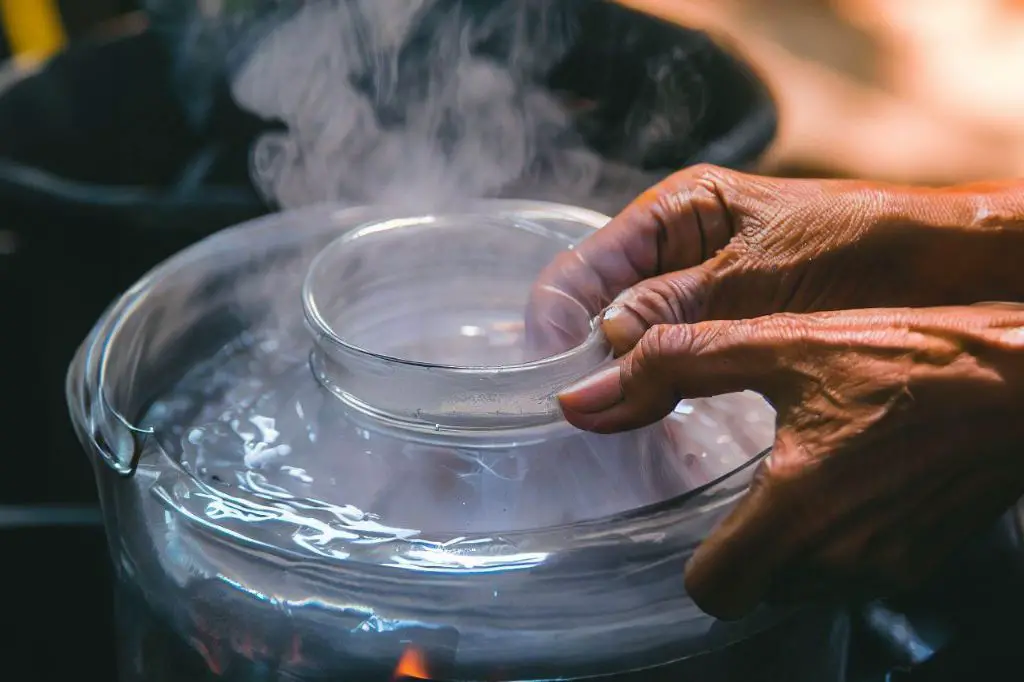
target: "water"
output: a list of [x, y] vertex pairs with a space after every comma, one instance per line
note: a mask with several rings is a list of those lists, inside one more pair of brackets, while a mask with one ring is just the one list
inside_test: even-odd
[[[642, 434], [599, 436], [575, 432], [539, 445], [484, 450], [408, 441], [375, 430], [372, 422], [353, 413], [315, 381], [308, 366], [309, 342], [302, 333], [281, 337], [239, 339], [189, 373], [168, 396], [153, 405], [145, 421], [190, 472], [224, 492], [237, 487], [254, 493], [280, 489], [296, 499], [312, 499], [357, 508], [391, 527], [457, 533], [523, 530], [598, 518], [663, 501], [721, 477], [772, 443], [774, 416], [760, 397], [748, 393], [684, 402], [667, 422]], [[457, 314], [447, 327], [468, 331], [454, 340], [440, 331], [417, 343], [398, 338], [378, 350], [440, 360], [511, 360], [521, 347], [522, 327], [499, 318], [463, 318]]]

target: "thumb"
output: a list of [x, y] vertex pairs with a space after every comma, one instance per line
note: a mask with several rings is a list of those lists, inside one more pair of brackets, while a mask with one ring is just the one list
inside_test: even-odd
[[803, 323], [799, 316], [782, 314], [747, 320], [714, 320], [694, 324], [656, 325], [647, 330], [633, 349], [615, 363], [566, 389], [558, 396], [565, 418], [578, 428], [599, 433], [625, 431], [648, 425], [668, 415], [682, 399], [704, 397], [748, 390], [759, 392], [774, 403], [780, 395], [782, 360], [802, 336]]

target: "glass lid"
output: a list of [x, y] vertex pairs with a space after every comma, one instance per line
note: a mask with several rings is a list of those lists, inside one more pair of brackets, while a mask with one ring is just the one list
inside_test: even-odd
[[[614, 516], [673, 499], [706, 485], [748, 462], [771, 443], [774, 417], [760, 397], [744, 394], [684, 403], [664, 422], [633, 432], [605, 437], [576, 431], [561, 419], [555, 396], [560, 389], [609, 361], [609, 351], [584, 302], [576, 302], [559, 324], [576, 345], [556, 353], [531, 343], [524, 317], [534, 279], [551, 259], [608, 220], [597, 213], [557, 205], [493, 202], [455, 214], [373, 219], [354, 213], [330, 230], [314, 230], [287, 249], [274, 248], [272, 238], [246, 245], [250, 253], [219, 257], [213, 249], [189, 251], [142, 287], [149, 300], [173, 297], [182, 310], [161, 316], [162, 335], [190, 348], [187, 364], [177, 363], [163, 390], [151, 397], [137, 428], [214, 497], [271, 499], [342, 514], [353, 526], [387, 535], [442, 540], [464, 535], [528, 531]], [[311, 551], [333, 553], [331, 538], [305, 539], [301, 532], [290, 539]]]

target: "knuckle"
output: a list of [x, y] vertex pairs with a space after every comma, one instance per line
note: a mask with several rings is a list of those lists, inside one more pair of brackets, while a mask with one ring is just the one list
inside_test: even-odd
[[659, 237], [669, 246], [670, 253], [683, 248], [694, 263], [706, 260], [725, 248], [740, 227], [732, 210], [734, 201], [745, 194], [744, 183], [739, 180], [737, 172], [709, 164], [699, 164], [673, 174], [650, 191], [643, 202], [644, 218], [657, 229]]
[[692, 323], [704, 318], [706, 312], [710, 305], [713, 288], [710, 284], [710, 278], [703, 270], [684, 273], [671, 278], [663, 284], [670, 293], [670, 298], [673, 308], [673, 321], [681, 323]]
[[640, 286], [624, 303], [633, 313], [647, 324], [652, 325], [658, 323], [670, 323], [680, 321], [679, 310], [679, 305], [674, 291], [662, 281], [653, 281]]
[[621, 303], [648, 325], [693, 322], [699, 319], [704, 305], [701, 283], [698, 276], [687, 274], [651, 280], [637, 287]]
[[733, 172], [723, 167], [708, 163], [699, 163], [690, 167], [687, 171], [689, 177], [703, 183], [716, 183], [723, 177]]
[[667, 232], [672, 228], [687, 211], [690, 200], [690, 193], [676, 186], [672, 186], [665, 191], [659, 192], [648, 208], [651, 216], [662, 231], [666, 233], [663, 238], [667, 238]]
[[[704, 203], [712, 212], [730, 216], [729, 202], [727, 198], [730, 188], [737, 184], [733, 180], [734, 171], [707, 164], [702, 164], [694, 167], [694, 184], [704, 198]], [[730, 231], [735, 233], [735, 227]]]
[[645, 332], [638, 343], [635, 350], [631, 355], [630, 374], [636, 374], [656, 366], [662, 357], [665, 343], [664, 336], [665, 325], [655, 325]]
[[691, 200], [696, 190], [701, 190], [720, 200], [724, 187], [730, 183], [726, 182], [735, 172], [725, 168], [705, 163], [701, 163], [687, 168], [674, 174], [656, 186], [656, 200], [652, 204], [652, 208], [660, 212], [663, 217], [670, 217], [681, 212]]
[[635, 351], [631, 356], [631, 371], [656, 371], [670, 355], [685, 351], [692, 347], [692, 336], [688, 328], [683, 325], [659, 324], [653, 326], [643, 335], [638, 343]]

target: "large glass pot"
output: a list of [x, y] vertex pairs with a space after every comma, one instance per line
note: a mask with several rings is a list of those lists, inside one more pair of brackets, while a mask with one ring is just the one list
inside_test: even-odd
[[120, 667], [123, 680], [391, 680], [395, 675], [448, 680], [538, 680], [603, 676], [626, 680], [842, 680], [848, 622], [842, 611], [760, 612], [740, 623], [719, 623], [700, 612], [685, 593], [681, 569], [693, 549], [744, 491], [772, 438], [774, 414], [758, 395], [738, 394], [680, 404], [673, 415], [653, 427], [614, 436], [584, 435], [562, 421], [554, 394], [609, 360], [608, 348], [584, 304], [560, 324], [579, 344], [553, 356], [531, 345], [523, 328], [526, 305], [533, 279], [550, 259], [605, 223], [607, 217], [586, 210], [537, 202], [489, 201], [446, 215], [393, 215], [382, 209], [317, 207], [270, 216], [211, 237], [157, 267], [111, 307], [84, 342], [68, 374], [68, 397], [75, 426], [94, 463], [118, 583]]

